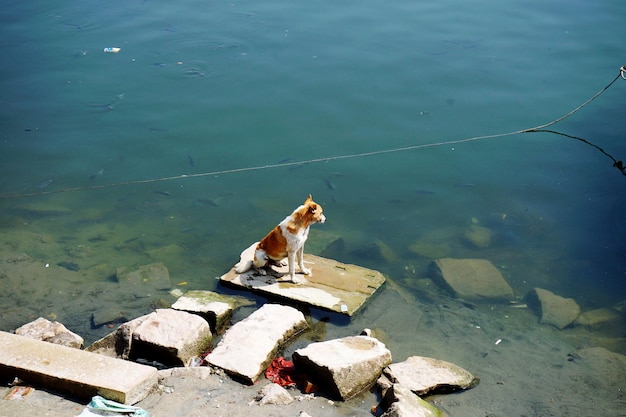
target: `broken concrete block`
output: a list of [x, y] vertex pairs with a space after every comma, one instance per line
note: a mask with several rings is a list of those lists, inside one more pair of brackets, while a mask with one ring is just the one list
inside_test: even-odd
[[527, 294], [527, 304], [540, 315], [540, 323], [552, 325], [559, 329], [563, 329], [573, 323], [580, 314], [580, 308], [576, 302], [570, 298], [565, 298], [557, 295], [548, 290], [539, 288], [535, 288]]
[[403, 362], [391, 364], [383, 370], [383, 374], [394, 384], [399, 384], [419, 395], [424, 395], [442, 390], [447, 392], [467, 389], [474, 386], [478, 383], [478, 379], [469, 372], [451, 363], [436, 359], [419, 356], [411, 356]]
[[189, 366], [192, 359], [204, 353], [212, 344], [212, 335], [208, 323], [201, 317], [186, 312], [169, 309], [158, 309], [152, 313], [135, 328], [132, 334], [132, 343], [129, 357], [135, 359], [139, 358], [156, 361], [165, 365], [181, 366]]
[[308, 327], [307, 323], [303, 314], [295, 308], [274, 304], [266, 304], [249, 316], [228, 329], [217, 346], [205, 359], [212, 365], [224, 369], [227, 373], [247, 384], [253, 384], [272, 361], [278, 350], [291, 337]]
[[122, 324], [113, 332], [91, 344], [86, 350], [92, 352], [108, 356], [124, 359], [129, 359], [132, 342], [132, 335], [137, 326], [147, 319], [150, 315], [144, 315]]
[[239, 306], [251, 304], [252, 302], [239, 297], [228, 296], [209, 291], [196, 290], [187, 292], [183, 295], [172, 305], [172, 309], [185, 311], [198, 314], [204, 317], [209, 323], [213, 332], [216, 333], [226, 325], [232, 316], [233, 310]]
[[402, 386], [402, 384], [394, 384], [387, 392], [382, 402], [380, 407], [387, 410], [380, 417], [438, 417], [442, 416], [442, 412], [432, 405], [420, 398], [407, 388]]
[[70, 331], [62, 324], [58, 322], [53, 322], [41, 317], [36, 320], [26, 324], [15, 330], [15, 334], [51, 343], [62, 345], [73, 348], [82, 349], [85, 340], [80, 336]]
[[333, 396], [345, 400], [349, 399], [371, 386], [381, 374], [383, 368], [391, 363], [391, 354], [384, 344], [374, 338], [366, 336], [354, 336], [309, 344], [307, 347], [295, 351], [292, 356], [294, 364], [297, 370], [306, 374], [321, 388], [330, 392]]
[[466, 300], [476, 301], [489, 300], [509, 300], [513, 298], [514, 294], [512, 289], [496, 268], [490, 261], [482, 259], [463, 259], [443, 258], [435, 261], [434, 264], [444, 284], [459, 298]]
[[127, 404], [134, 404], [147, 396], [157, 383], [157, 370], [152, 367], [95, 354], [86, 351], [36, 340], [0, 331], [0, 375], [11, 375], [29, 383], [39, 385], [51, 390], [87, 399], [99, 394], [108, 399]]

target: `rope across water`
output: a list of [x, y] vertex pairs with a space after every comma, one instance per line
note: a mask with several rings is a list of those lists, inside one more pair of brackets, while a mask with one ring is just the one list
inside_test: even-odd
[[230, 169], [192, 174], [183, 174], [174, 176], [137, 180], [133, 180], [106, 184], [51, 190], [47, 190], [29, 193], [6, 195], [0, 195], [0, 200], [13, 199], [61, 193], [117, 187], [130, 185], [143, 184], [185, 179], [264, 170], [285, 167], [298, 166], [347, 159], [359, 158], [442, 146], [459, 144], [482, 140], [499, 138], [529, 133], [550, 133], [581, 141], [597, 149], [613, 161], [613, 165], [626, 177], [626, 168], [621, 160], [617, 160], [611, 155], [598, 146], [585, 139], [555, 131], [545, 129], [558, 123], [571, 116], [589, 104], [612, 86], [620, 78], [626, 80], [626, 64], [620, 68], [617, 76], [604, 87], [591, 97], [580, 105], [564, 115], [550, 122], [530, 128], [509, 132], [471, 137], [467, 138], [423, 144], [411, 145], [403, 147], [343, 155], [338, 155], [312, 159], [304, 161], [296, 161]]

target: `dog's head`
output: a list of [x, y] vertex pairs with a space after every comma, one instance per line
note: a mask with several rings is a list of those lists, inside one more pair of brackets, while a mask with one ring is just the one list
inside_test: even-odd
[[304, 202], [303, 207], [305, 208], [304, 215], [307, 220], [307, 223], [311, 224], [312, 223], [324, 223], [326, 219], [323, 213], [322, 206], [314, 202], [310, 194]]

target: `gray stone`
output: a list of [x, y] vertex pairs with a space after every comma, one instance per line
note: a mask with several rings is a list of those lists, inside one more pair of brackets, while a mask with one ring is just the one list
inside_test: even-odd
[[269, 365], [280, 348], [291, 337], [308, 327], [307, 323], [303, 314], [294, 308], [275, 304], [265, 304], [259, 309], [227, 330], [217, 346], [205, 359], [212, 365], [224, 369], [227, 373], [247, 384], [253, 384]]
[[52, 322], [40, 316], [37, 320], [26, 324], [15, 330], [15, 334], [51, 343], [62, 345], [73, 348], [82, 349], [85, 340], [80, 336], [70, 331], [62, 324], [56, 321]]
[[294, 399], [291, 395], [286, 389], [279, 385], [275, 383], [271, 383], [266, 385], [260, 390], [259, 395], [256, 400], [262, 405], [272, 404], [275, 405], [287, 405], [293, 403]]
[[514, 294], [512, 289], [496, 268], [490, 261], [482, 259], [463, 259], [443, 258], [435, 261], [434, 264], [444, 284], [458, 297], [467, 300], [477, 301], [488, 300], [509, 300], [513, 298]]
[[447, 392], [452, 391], [468, 389], [474, 386], [478, 383], [478, 379], [473, 375], [467, 371], [451, 363], [436, 359], [419, 356], [411, 356], [403, 362], [391, 364], [383, 370], [383, 374], [394, 384], [400, 384], [418, 395], [423, 395], [443, 390]]
[[373, 385], [385, 366], [391, 363], [391, 354], [384, 344], [374, 338], [366, 336], [354, 336], [309, 344], [307, 347], [295, 351], [292, 356], [296, 369], [305, 373], [322, 389], [329, 391], [331, 395], [344, 400], [349, 399]]
[[132, 341], [130, 357], [134, 359], [139, 358], [150, 360], [155, 360], [166, 365], [178, 365], [189, 366], [193, 358], [203, 354], [212, 344], [212, 335], [208, 323], [201, 317], [186, 312], [169, 309], [158, 309], [152, 313], [135, 328], [132, 334]]
[[232, 316], [233, 310], [239, 306], [251, 304], [253, 302], [245, 300], [241, 297], [228, 296], [209, 291], [196, 290], [187, 292], [183, 295], [172, 305], [172, 309], [180, 310], [199, 314], [206, 318], [211, 326], [212, 331], [216, 333], [226, 325]]
[[570, 298], [565, 298], [557, 295], [548, 290], [539, 288], [535, 288], [529, 292], [527, 299], [527, 304], [540, 315], [540, 323], [544, 324], [553, 325], [559, 329], [563, 329], [573, 323], [580, 314], [580, 308], [576, 302]]
[[104, 356], [81, 350], [32, 339], [0, 331], [0, 375], [8, 375], [17, 377], [32, 384], [37, 384], [51, 390], [86, 399], [99, 395], [109, 399], [127, 404], [134, 404], [147, 396], [157, 383], [157, 370], [152, 367]]
[[432, 405], [420, 398], [407, 388], [402, 386], [402, 384], [394, 384], [387, 392], [381, 404], [381, 408], [386, 408], [386, 411], [380, 417], [438, 417], [442, 416], [442, 412]]

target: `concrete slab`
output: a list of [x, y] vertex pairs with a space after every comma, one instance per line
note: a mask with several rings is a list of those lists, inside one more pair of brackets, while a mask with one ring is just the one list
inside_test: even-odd
[[[351, 264], [344, 264], [337, 261], [308, 254], [304, 254], [304, 264], [312, 271], [311, 275], [298, 275], [304, 282], [300, 284], [295, 284], [288, 282], [281, 282], [281, 279], [270, 275], [261, 275], [253, 270], [240, 274], [236, 273], [234, 267], [220, 278], [222, 283], [244, 288], [268, 296], [275, 296], [299, 302], [316, 307], [352, 316], [357, 312], [385, 281], [384, 276], [378, 271]], [[242, 261], [253, 258], [256, 242], [240, 254]], [[288, 274], [288, 266], [272, 267], [280, 274]]]
[[228, 329], [217, 346], [205, 359], [212, 365], [224, 369], [227, 373], [247, 384], [253, 384], [270, 364], [280, 347], [284, 345], [287, 340], [304, 329], [308, 326], [304, 316], [301, 312], [291, 307], [274, 304], [265, 304], [261, 308]]
[[304, 373], [322, 389], [330, 392], [335, 397], [344, 400], [350, 399], [375, 383], [384, 368], [392, 362], [391, 352], [381, 342], [374, 338], [366, 336], [352, 336], [320, 342], [316, 342], [294, 352], [292, 358], [297, 371]]
[[126, 404], [133, 404], [145, 398], [157, 383], [157, 372], [156, 368], [96, 354], [90, 352], [37, 340], [0, 331], [0, 375], [15, 376], [25, 381], [42, 386], [51, 390], [87, 399], [97, 395]]
[[172, 309], [190, 312], [198, 314], [205, 318], [211, 326], [211, 331], [218, 334], [228, 322], [232, 316], [233, 310], [241, 306], [250, 305], [254, 305], [253, 301], [244, 298], [219, 294], [211, 291], [195, 290], [191, 290], [182, 295], [171, 307]]

